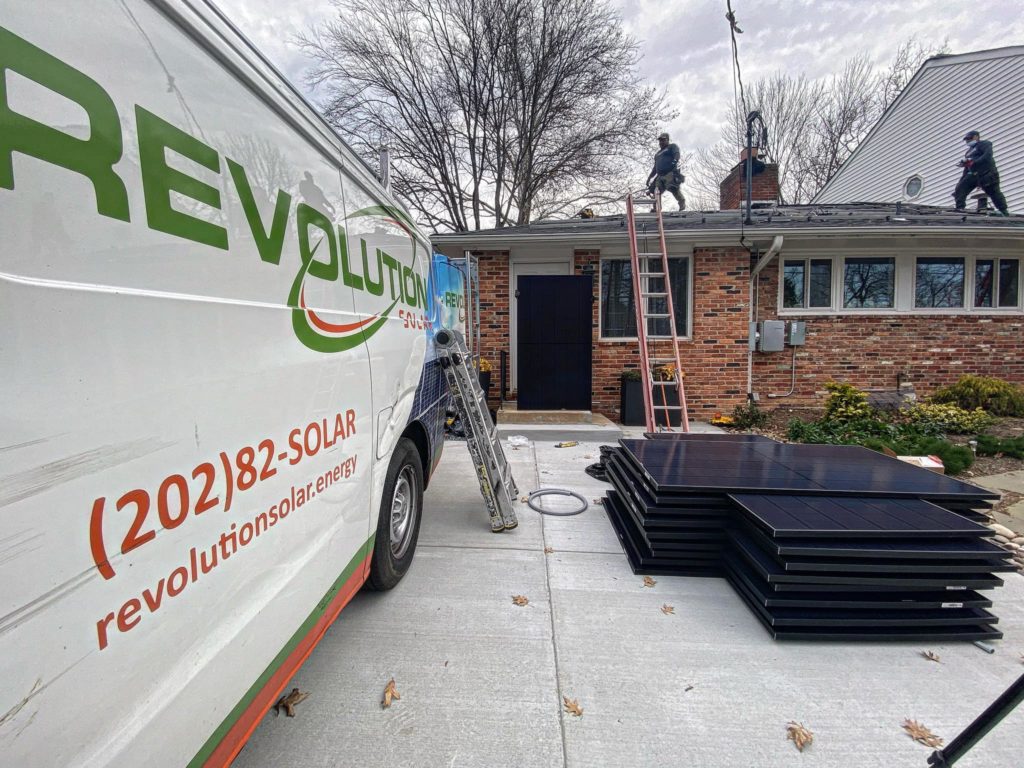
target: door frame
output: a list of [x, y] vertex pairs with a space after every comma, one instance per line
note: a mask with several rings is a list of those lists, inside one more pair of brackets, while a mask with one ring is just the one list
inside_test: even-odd
[[[560, 274], [570, 276], [574, 274], [574, 255], [561, 252], [538, 253], [534, 248], [529, 254], [510, 253], [509, 262], [509, 346], [510, 358], [509, 387], [510, 391], [518, 391], [518, 345], [517, 322], [517, 300], [515, 294], [518, 277], [524, 275]], [[553, 265], [558, 265], [565, 270], [560, 272], [546, 271], [537, 271], [541, 266], [549, 268]]]

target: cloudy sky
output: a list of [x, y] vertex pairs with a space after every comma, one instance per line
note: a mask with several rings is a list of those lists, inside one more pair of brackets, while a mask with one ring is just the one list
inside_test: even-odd
[[[779, 70], [812, 78], [833, 74], [845, 59], [863, 52], [880, 65], [890, 61], [900, 43], [913, 35], [925, 45], [939, 45], [946, 40], [953, 54], [1024, 43], [1024, 18], [1019, 0], [989, 0], [985, 2], [952, 2], [948, 0], [732, 0], [742, 34], [738, 37], [744, 83]], [[640, 41], [643, 52], [642, 72], [651, 82], [663, 86], [679, 117], [666, 127], [684, 150], [716, 142], [725, 112], [733, 97], [730, 41], [723, 0], [610, 0], [621, 11], [627, 30]], [[247, 35], [300, 87], [308, 62], [292, 41], [294, 36], [335, 12], [329, 0], [215, 0]], [[315, 104], [317, 93], [308, 94]]]

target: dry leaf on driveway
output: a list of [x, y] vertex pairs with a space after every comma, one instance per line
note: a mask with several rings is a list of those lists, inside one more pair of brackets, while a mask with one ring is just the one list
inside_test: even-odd
[[550, 554], [554, 552], [555, 551], [553, 547], [548, 546], [544, 548], [544, 553], [546, 554]]
[[908, 719], [903, 722], [902, 727], [914, 740], [926, 746], [934, 748], [940, 748], [944, 744], [943, 739], [932, 733], [926, 726], [913, 720]]
[[401, 696], [397, 690], [394, 678], [391, 678], [387, 684], [384, 690], [382, 704], [382, 708], [388, 708], [392, 705], [392, 700], [400, 700]]
[[302, 692], [297, 688], [293, 688], [289, 694], [281, 696], [274, 706], [275, 714], [279, 714], [281, 708], [283, 708], [287, 717], [295, 717], [294, 707], [310, 695], [310, 692]]
[[563, 696], [563, 700], [565, 711], [570, 714], [577, 717], [581, 717], [583, 713], [583, 708], [579, 706], [577, 699], [570, 700], [567, 696]]
[[512, 598], [513, 603], [518, 606], [526, 606], [529, 601], [527, 597], [523, 595], [513, 595]]
[[921, 656], [926, 659], [937, 663], [941, 663], [940, 658], [938, 655], [931, 651], [922, 651]]
[[787, 739], [793, 741], [798, 751], [802, 752], [806, 746], [809, 746], [813, 741], [813, 733], [800, 723], [790, 721], [787, 725]]
[[650, 576], [643, 576], [643, 587], [654, 587], [657, 581]]
[[661, 612], [667, 615], [674, 614], [674, 606], [669, 605], [664, 603], [661, 608]]

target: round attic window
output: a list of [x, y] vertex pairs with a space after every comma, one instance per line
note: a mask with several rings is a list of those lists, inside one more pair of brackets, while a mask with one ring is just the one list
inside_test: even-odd
[[918, 175], [911, 175], [906, 181], [903, 188], [904, 195], [910, 200], [919, 196], [923, 188], [923, 179]]

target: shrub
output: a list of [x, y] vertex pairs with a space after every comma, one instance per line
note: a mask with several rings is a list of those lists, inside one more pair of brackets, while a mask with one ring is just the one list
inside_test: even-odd
[[622, 381], [641, 381], [640, 369], [627, 369], [621, 372], [620, 377]]
[[984, 456], [995, 456], [1000, 454], [1024, 460], [1024, 436], [1003, 439], [987, 435], [982, 435], [977, 438], [977, 453]]
[[732, 414], [732, 426], [742, 429], [760, 428], [766, 426], [769, 421], [769, 415], [758, 407], [756, 403], [753, 402], [736, 406]]
[[1024, 417], [1024, 389], [1018, 386], [997, 378], [968, 375], [964, 375], [954, 384], [939, 390], [932, 395], [931, 401], [935, 403], [951, 403], [967, 410], [982, 409], [993, 415]]
[[968, 447], [955, 445], [947, 441], [920, 431], [916, 425], [906, 422], [888, 422], [868, 418], [843, 423], [822, 421], [805, 423], [795, 419], [790, 422], [788, 428], [788, 438], [795, 442], [860, 445], [881, 452], [891, 451], [899, 455], [936, 455], [943, 460], [947, 474], [957, 474], [972, 466], [974, 455]]
[[873, 412], [868, 402], [868, 397], [866, 393], [849, 384], [830, 381], [825, 386], [828, 392], [825, 402], [825, 410], [824, 421], [843, 422], [869, 418]]
[[910, 422], [930, 431], [961, 434], [976, 434], [983, 431], [994, 423], [994, 419], [982, 409], [967, 410], [951, 403], [918, 403], [905, 412], [905, 418]]

